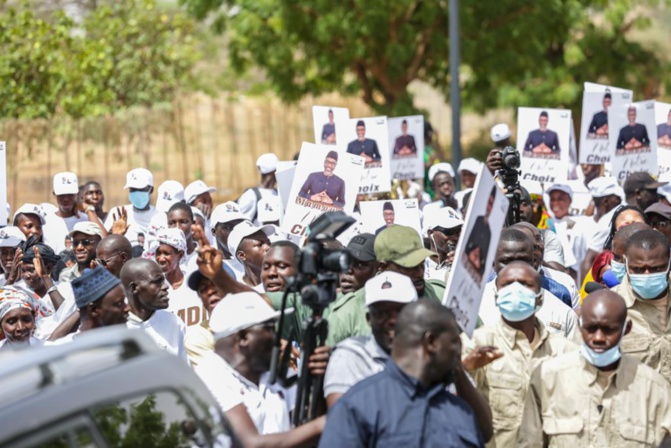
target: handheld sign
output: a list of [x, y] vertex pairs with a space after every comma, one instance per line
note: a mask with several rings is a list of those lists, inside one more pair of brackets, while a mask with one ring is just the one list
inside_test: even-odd
[[449, 275], [443, 303], [454, 312], [457, 321], [464, 332], [471, 337], [476, 326], [481, 300], [486, 283], [493, 269], [493, 262], [502, 229], [504, 225], [508, 209], [509, 201], [496, 184], [487, 167], [482, 167], [476, 181], [468, 207], [462, 233], [457, 245], [452, 270]]
[[325, 211], [343, 211], [351, 215], [355, 204], [358, 188], [362, 175], [365, 161], [362, 157], [344, 152], [330, 146], [319, 145], [303, 142], [300, 153], [282, 224], [282, 228], [294, 242], [298, 242], [305, 236], [308, 226]]
[[372, 194], [391, 191], [391, 180], [390, 175], [391, 171], [388, 140], [387, 116], [365, 118], [351, 119], [347, 130], [345, 134], [347, 143], [346, 148], [347, 153], [363, 157], [365, 161], [365, 170], [358, 190], [358, 194]]
[[657, 163], [657, 145], [655, 115], [655, 100], [650, 100], [611, 107], [609, 112], [610, 132], [609, 145], [612, 156], [612, 174], [621, 183], [631, 174], [635, 172], [647, 172], [653, 175], [657, 175], [659, 169]]
[[401, 200], [390, 200], [366, 201], [360, 203], [361, 214], [364, 225], [364, 231], [377, 235], [388, 226], [395, 225], [402, 225], [410, 227], [416, 230], [421, 237], [420, 213], [417, 199], [405, 199]]
[[671, 104], [666, 103], [656, 102], [655, 105], [656, 130], [655, 137], [657, 139], [659, 171], [659, 177], [671, 172]]
[[324, 106], [312, 106], [315, 143], [330, 146], [334, 146], [344, 149], [347, 143], [345, 133], [349, 124], [349, 111], [347, 108]]
[[571, 111], [562, 109], [547, 109], [519, 107], [518, 112], [517, 137], [518, 136], [517, 148], [521, 156], [522, 180], [531, 180], [543, 183], [556, 183], [567, 179], [569, 163]]
[[424, 177], [424, 117], [420, 115], [412, 116], [388, 118], [389, 143], [389, 147], [391, 158], [391, 178], [400, 180], [417, 179]]

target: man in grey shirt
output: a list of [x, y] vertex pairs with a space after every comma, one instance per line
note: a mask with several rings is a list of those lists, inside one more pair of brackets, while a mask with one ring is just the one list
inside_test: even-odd
[[410, 278], [397, 272], [386, 271], [366, 282], [365, 287], [365, 293], [367, 312], [366, 316], [372, 330], [372, 334], [368, 336], [356, 336], [348, 338], [338, 344], [329, 361], [324, 380], [324, 392], [329, 408], [348, 390], [359, 381], [382, 371], [389, 357], [394, 336], [394, 330], [397, 316], [405, 305], [418, 299], [417, 292]]

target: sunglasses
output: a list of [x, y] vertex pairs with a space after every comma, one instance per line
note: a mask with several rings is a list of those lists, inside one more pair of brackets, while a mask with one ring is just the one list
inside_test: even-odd
[[109, 261], [118, 256], [122, 252], [120, 252], [113, 255], [106, 259], [96, 258], [96, 262], [103, 267], [107, 267]]
[[81, 244], [81, 245], [86, 246], [92, 246], [95, 242], [95, 240], [85, 239], [83, 240], [77, 240], [79, 241], [73, 240], [72, 243], [73, 248], [75, 248]]

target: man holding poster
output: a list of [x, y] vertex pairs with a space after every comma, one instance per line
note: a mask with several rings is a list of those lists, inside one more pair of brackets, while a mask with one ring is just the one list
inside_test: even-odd
[[637, 110], [635, 105], [631, 104], [629, 107], [627, 113], [628, 125], [620, 129], [616, 148], [618, 150], [644, 150], [649, 148], [650, 142], [645, 124], [636, 123]]
[[324, 162], [324, 170], [319, 172], [314, 172], [309, 175], [299, 192], [300, 197], [316, 202], [334, 206], [342, 209], [345, 204], [345, 183], [341, 178], [334, 174], [338, 159], [338, 153], [335, 151], [330, 151], [327, 155]]
[[559, 158], [560, 156], [560, 150], [559, 141], [557, 133], [547, 128], [548, 122], [549, 120], [547, 111], [541, 111], [539, 118], [539, 129], [531, 131], [528, 135], [524, 148], [524, 155], [533, 157], [537, 156]]

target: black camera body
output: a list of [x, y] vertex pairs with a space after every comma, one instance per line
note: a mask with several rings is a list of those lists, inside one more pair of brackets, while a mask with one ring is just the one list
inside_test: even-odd
[[501, 153], [503, 167], [498, 171], [501, 177], [506, 191], [506, 196], [510, 202], [507, 220], [507, 224], [510, 225], [520, 222], [520, 204], [521, 200], [519, 192], [520, 188], [519, 180], [521, 161], [519, 152], [511, 146], [506, 146]]

